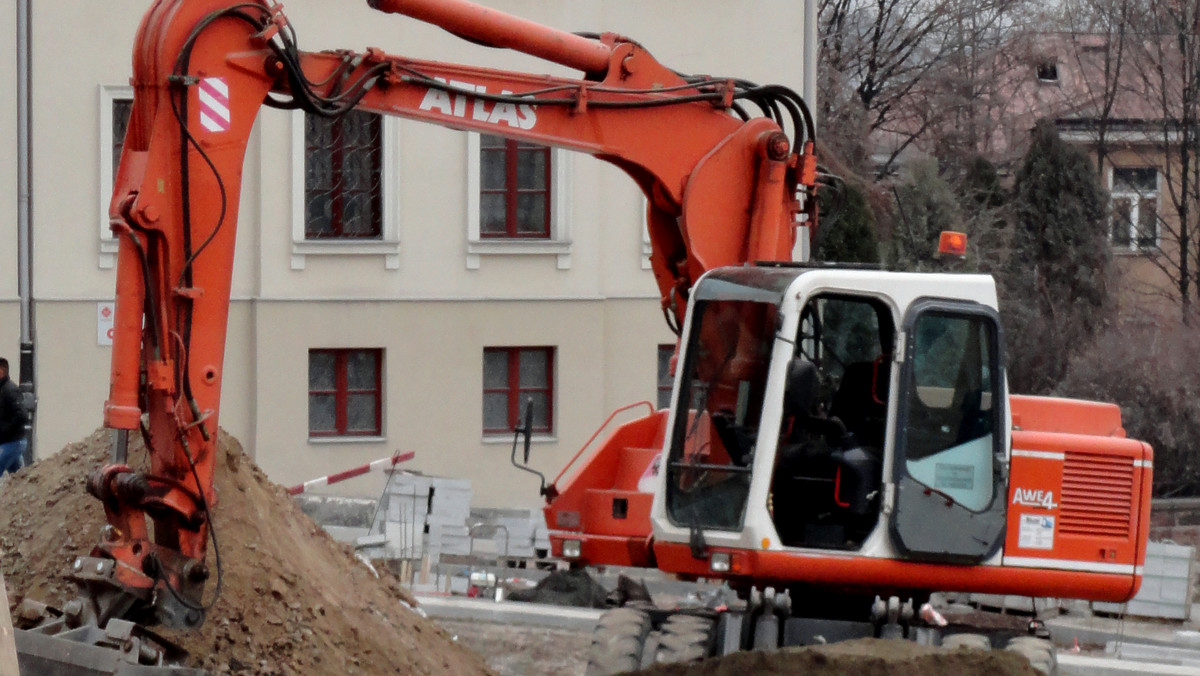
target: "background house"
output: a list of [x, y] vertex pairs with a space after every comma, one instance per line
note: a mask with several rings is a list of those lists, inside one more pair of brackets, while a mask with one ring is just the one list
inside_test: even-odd
[[[1101, 184], [1111, 192], [1110, 239], [1118, 273], [1118, 303], [1125, 317], [1179, 316], [1180, 248], [1195, 240], [1195, 219], [1180, 221], [1179, 206], [1194, 199], [1178, 195], [1185, 179], [1180, 161], [1180, 122], [1184, 113], [1179, 54], [1167, 36], [1055, 32], [1014, 32], [979, 60], [985, 64], [970, 79], [958, 72], [947, 73], [924, 84], [925, 91], [905, 103], [915, 107], [900, 116], [898, 125], [874, 132], [871, 153], [879, 168], [886, 161], [894, 168], [923, 157], [980, 154], [1008, 176], [1016, 169], [1029, 146], [1030, 132], [1040, 119], [1052, 120], [1060, 130], [1060, 137], [1085, 151], [1095, 161]], [[1194, 166], [1186, 179], [1195, 184]]]
[[[250, 142], [243, 188], [223, 389], [222, 426], [237, 436], [272, 479], [286, 486], [405, 450], [418, 453], [409, 468], [472, 480], [476, 503], [493, 506], [537, 505], [537, 480], [508, 466], [516, 397], [533, 396], [537, 403], [533, 464], [552, 476], [616, 407], [638, 400], [660, 401], [666, 353], [675, 340], [664, 324], [648, 263], [641, 194], [623, 172], [584, 155], [526, 147], [416, 122], [356, 115], [337, 128], [295, 112], [263, 109]], [[149, 0], [70, 0], [33, 6], [33, 229], [38, 408], [35, 454], [42, 458], [99, 427], [108, 387], [110, 349], [105, 343], [105, 311], [113, 297], [115, 244], [107, 228], [108, 200], [129, 107], [130, 54], [135, 30]], [[734, 2], [683, 2], [486, 0], [491, 6], [570, 31], [616, 31], [642, 42], [661, 62], [685, 72], [725, 75], [801, 88], [803, 3], [763, 0], [752, 14]], [[292, 2], [286, 8], [304, 50], [377, 47], [406, 56], [570, 76], [576, 74], [519, 54], [482, 48], [414, 20], [372, 11], [366, 2]], [[16, 363], [19, 331], [15, 218], [0, 219], [0, 333], [0, 353]], [[0, 212], [16, 214], [15, 162], [0, 162]], [[15, 0], [0, 0], [0, 35], [15, 35]], [[0, 75], [8, 92], [15, 88], [14, 49], [0, 52]], [[509, 209], [516, 187], [499, 179], [519, 164], [525, 197]], [[379, 494], [379, 479], [338, 486], [367, 495]], [[16, 156], [15, 133], [0, 134], [0, 157]], [[16, 129], [15, 105], [0, 108], [0, 129]]]

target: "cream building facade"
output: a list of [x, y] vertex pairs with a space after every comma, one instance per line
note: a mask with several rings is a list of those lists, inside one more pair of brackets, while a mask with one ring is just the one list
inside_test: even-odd
[[[537, 480], [509, 466], [511, 434], [484, 433], [485, 349], [533, 347], [548, 353], [548, 430], [534, 437], [533, 465], [552, 477], [617, 406], [657, 398], [659, 346], [675, 341], [662, 319], [642, 225], [643, 199], [632, 181], [616, 168], [586, 156], [552, 150], [550, 236], [542, 241], [498, 244], [480, 237], [480, 137], [400, 118], [383, 121], [381, 237], [360, 243], [305, 239], [305, 135], [303, 114], [263, 108], [250, 142], [242, 195], [220, 420], [272, 479], [286, 486], [366, 463], [401, 449], [417, 453], [408, 469], [470, 479], [478, 506], [537, 506]], [[110, 350], [102, 341], [101, 312], [114, 295], [114, 246], [106, 227], [114, 154], [113, 118], [128, 95], [133, 34], [149, 0], [33, 2], [33, 285], [38, 406], [34, 453], [43, 458], [98, 428], [107, 392]], [[485, 4], [565, 30], [620, 33], [641, 42], [662, 62], [680, 71], [730, 76], [802, 89], [803, 3], [792, 0], [719, 1], [711, 0], [486, 0]], [[285, 6], [304, 50], [378, 47], [403, 56], [575, 77], [570, 71], [520, 54], [477, 47], [415, 20], [374, 12], [364, 1], [295, 0]], [[366, 350], [379, 357], [378, 432], [366, 436], [310, 435], [315, 350]], [[15, 215], [0, 223], [0, 353], [16, 365], [19, 334]], [[0, 157], [16, 157], [16, 105], [0, 107]], [[0, 211], [16, 214], [16, 162], [0, 162]], [[334, 492], [377, 496], [382, 480], [378, 476], [339, 484]], [[0, 35], [15, 35], [15, 0], [0, 0]], [[0, 80], [15, 88], [15, 58], [11, 48], [0, 53]]]

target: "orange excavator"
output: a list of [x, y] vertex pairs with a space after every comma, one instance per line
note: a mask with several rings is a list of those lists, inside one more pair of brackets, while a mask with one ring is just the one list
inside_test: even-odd
[[[129, 662], [163, 665], [169, 647], [139, 626], [195, 627], [205, 621], [205, 589], [220, 588], [220, 555], [208, 566], [220, 390], [243, 159], [252, 125], [263, 105], [330, 117], [365, 110], [585, 152], [621, 167], [646, 194], [652, 266], [667, 321], [682, 337], [672, 408], [622, 426], [570, 476], [545, 488], [554, 553], [580, 564], [651, 566], [682, 577], [724, 579], [747, 600], [744, 609], [677, 614], [625, 607], [602, 619], [591, 671], [604, 674], [660, 659], [687, 659], [739, 649], [898, 631], [938, 642], [938, 632], [909, 605], [938, 589], [1119, 600], [1136, 592], [1145, 551], [1151, 456], [1148, 446], [1124, 438], [1115, 406], [1009, 396], [994, 285], [988, 276], [902, 273], [789, 263], [798, 232], [815, 233], [817, 174], [812, 117], [802, 99], [786, 87], [680, 74], [660, 64], [640, 44], [616, 34], [567, 34], [460, 0], [367, 0], [374, 9], [427, 21], [479, 44], [514, 49], [581, 71], [570, 79], [402, 58], [376, 50], [304, 52], [279, 4], [266, 0], [156, 0], [139, 25], [133, 58], [134, 101], [109, 213], [119, 245], [111, 385], [103, 420], [114, 432], [113, 461], [89, 476], [88, 489], [103, 504], [109, 524], [93, 552], [73, 565], [82, 593], [41, 636], [89, 633], [96, 645], [121, 645]], [[130, 432], [141, 433], [150, 456], [149, 471], [136, 471], [124, 462]]]

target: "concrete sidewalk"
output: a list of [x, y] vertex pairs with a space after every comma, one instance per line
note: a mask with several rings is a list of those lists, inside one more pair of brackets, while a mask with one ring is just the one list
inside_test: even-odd
[[433, 619], [471, 620], [500, 623], [565, 629], [588, 632], [593, 631], [603, 611], [599, 609], [590, 609], [511, 601], [494, 601], [490, 599], [455, 597], [432, 595], [418, 595], [417, 599], [422, 609]]
[[[1072, 645], [1077, 638], [1080, 644], [1094, 644], [1103, 645], [1111, 641], [1175, 647], [1200, 650], [1200, 634], [1197, 623], [1193, 620], [1183, 623], [1088, 615], [1067, 614], [1045, 619], [1045, 624], [1056, 641], [1064, 645]], [[1192, 618], [1198, 617], [1198, 606], [1192, 605]]]
[[1195, 667], [1126, 661], [1105, 657], [1096, 657], [1071, 654], [1060, 651], [1058, 654], [1059, 676], [1196, 676], [1198, 672]]

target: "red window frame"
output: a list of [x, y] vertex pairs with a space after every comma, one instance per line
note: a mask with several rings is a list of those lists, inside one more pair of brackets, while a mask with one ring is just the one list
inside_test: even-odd
[[[517, 238], [522, 239], [548, 239], [551, 235], [551, 210], [552, 156], [550, 147], [495, 136], [481, 135], [480, 158], [481, 172], [490, 155], [503, 153], [504, 172], [505, 178], [503, 188], [485, 188], [480, 186], [480, 237], [495, 239]], [[518, 196], [534, 194], [543, 195], [543, 228], [538, 231], [522, 229], [518, 220]], [[504, 196], [504, 232], [484, 230], [484, 195], [500, 194]], [[518, 168], [521, 158], [541, 154], [544, 168], [543, 179], [540, 185], [520, 185]], [[491, 145], [503, 140], [503, 145]]]
[[[364, 111], [351, 111], [338, 118], [327, 118], [305, 114], [305, 239], [379, 239], [382, 235], [382, 137], [383, 123], [381, 115]], [[365, 192], [371, 205], [371, 220], [366, 231], [346, 231], [344, 227], [346, 217], [345, 212], [348, 195]], [[370, 178], [369, 185], [349, 189], [346, 173], [350, 155], [355, 152], [364, 154], [369, 165]], [[330, 156], [330, 186], [314, 186], [307, 166], [309, 159], [314, 153], [328, 152]], [[328, 230], [316, 227], [308, 212], [308, 204], [320, 193], [327, 193], [331, 203], [331, 212]], [[328, 147], [319, 146], [309, 132], [312, 124], [328, 125], [331, 137]], [[346, 125], [363, 125], [357, 136], [367, 140], [352, 144], [347, 140]]]
[[[313, 395], [326, 396], [333, 394], [335, 398], [335, 430], [313, 430], [310, 421], [309, 438], [350, 437], [362, 436], [367, 437], [382, 436], [382, 388], [383, 350], [376, 348], [363, 349], [359, 348], [339, 348], [337, 349], [309, 349], [310, 367], [313, 354], [332, 354], [335, 360], [334, 365], [335, 384], [333, 390], [313, 389], [310, 384], [309, 393], [310, 408]], [[358, 388], [352, 389], [348, 386], [347, 365], [348, 357], [352, 354], [364, 352], [374, 353], [375, 361], [374, 387], [369, 389]], [[373, 430], [348, 430], [348, 396], [352, 395], [373, 395], [375, 400], [375, 418]]]
[[[489, 394], [505, 394], [507, 398], [507, 428], [488, 428], [485, 422], [483, 431], [485, 435], [500, 434], [511, 434], [516, 426], [523, 424], [525, 401], [525, 395], [532, 393], [544, 393], [546, 402], [546, 425], [534, 426], [531, 432], [541, 434], [553, 434], [554, 415], [554, 369], [555, 348], [547, 346], [518, 346], [514, 347], [488, 347], [484, 349], [484, 364], [488, 354], [505, 354], [507, 361], [507, 371], [506, 386], [502, 388], [483, 387], [484, 399]], [[540, 387], [521, 387], [520, 382], [520, 353], [535, 351], [545, 354], [546, 371], [544, 385]]]

